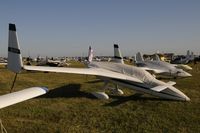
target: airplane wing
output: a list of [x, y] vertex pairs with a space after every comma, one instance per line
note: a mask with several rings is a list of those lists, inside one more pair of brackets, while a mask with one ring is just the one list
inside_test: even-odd
[[48, 89], [43, 87], [34, 87], [26, 89], [19, 91], [15, 92], [0, 96], [0, 109], [1, 109], [8, 106], [24, 101], [30, 99], [44, 94], [47, 93]]
[[126, 80], [137, 82], [143, 83], [142, 81], [135, 77], [130, 76], [115, 72], [100, 68], [65, 68], [55, 67], [39, 66], [24, 66], [22, 67], [26, 70], [41, 71], [51, 72], [66, 73], [81, 74], [88, 75], [92, 75], [105, 77], [110, 78]]

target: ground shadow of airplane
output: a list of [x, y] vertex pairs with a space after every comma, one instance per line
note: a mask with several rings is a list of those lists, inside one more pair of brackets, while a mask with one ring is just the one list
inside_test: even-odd
[[90, 84], [99, 83], [103, 83], [103, 80], [99, 79], [95, 79], [97, 80], [91, 80], [84, 82]]
[[61, 97], [66, 98], [81, 97], [83, 97], [91, 99], [96, 99], [92, 94], [85, 92], [84, 92], [80, 90], [81, 88], [81, 84], [69, 84], [64, 86], [63, 86], [50, 90], [46, 95], [40, 96], [43, 98], [63, 98]]
[[[67, 84], [69, 85], [62, 86], [51, 90], [46, 94], [42, 96], [39, 97], [44, 98], [66, 98], [83, 97], [91, 99], [97, 99], [90, 93], [84, 92], [80, 90], [81, 88], [81, 84]], [[111, 107], [117, 106], [121, 104], [125, 103], [129, 101], [162, 101], [174, 101], [172, 100], [162, 99], [154, 97], [144, 97], [137, 93], [136, 94], [129, 96], [123, 96], [109, 95], [109, 97], [113, 99], [110, 103], [107, 103], [102, 106], [113, 106]]]
[[104, 104], [104, 106], [113, 106], [111, 107], [117, 106], [121, 104], [125, 103], [129, 101], [172, 101], [174, 100], [164, 99], [153, 97], [147, 97], [149, 96], [145, 97], [141, 96], [141, 94], [136, 93], [136, 94], [128, 96], [115, 96], [111, 95], [110, 98], [115, 99], [117, 99], [109, 103]]

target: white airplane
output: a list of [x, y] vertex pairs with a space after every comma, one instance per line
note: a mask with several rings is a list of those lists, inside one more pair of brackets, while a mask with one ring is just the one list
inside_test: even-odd
[[144, 60], [140, 52], [139, 51], [136, 55], [136, 65], [141, 68], [148, 71], [153, 74], [156, 74], [157, 76], [166, 77], [175, 77], [173, 78], [180, 77], [188, 77], [193, 76], [187, 72], [186, 72], [182, 69], [177, 68], [176, 65], [165, 62], [160, 60], [158, 56], [157, 56], [156, 60]]
[[[189, 65], [183, 64], [170, 64], [170, 65], [180, 69], [180, 68], [186, 70], [192, 70], [192, 66], [191, 68]], [[161, 61], [158, 55], [156, 54], [155, 58], [153, 60], [157, 61]], [[163, 60], [162, 62], [164, 62]], [[169, 63], [168, 62], [168, 64], [169, 64]]]
[[89, 53], [89, 57], [88, 68], [62, 68], [58, 67], [36, 66], [28, 66], [24, 65], [23, 66], [21, 53], [17, 37], [16, 29], [15, 24], [9, 24], [9, 28], [8, 57], [8, 69], [9, 69], [16, 73], [20, 73], [22, 69], [36, 71], [46, 71], [51, 72], [70, 73], [75, 74], [94, 75], [98, 77], [96, 78], [102, 79], [105, 83], [102, 89], [104, 89], [102, 91], [98, 92], [94, 92], [93, 95], [101, 99], [107, 99], [110, 97], [105, 93], [105, 89], [108, 89], [108, 83], [112, 83], [115, 84], [115, 88], [111, 90], [113, 91], [112, 92], [119, 94], [123, 94], [123, 91], [118, 88], [118, 85], [132, 89], [141, 93], [145, 93], [158, 97], [166, 99], [185, 101], [189, 101], [190, 99], [183, 93], [179, 90], [174, 87], [175, 82], [170, 82], [166, 83], [158, 80], [151, 75], [151, 74], [144, 70], [137, 67], [132, 66], [120, 63], [104, 62], [93, 62], [91, 56], [92, 58], [93, 54], [90, 49]]
[[11, 105], [24, 101], [38, 96], [45, 94], [48, 92], [48, 89], [44, 87], [33, 87], [29, 88], [19, 91], [7, 94], [0, 96], [0, 109], [4, 108]]

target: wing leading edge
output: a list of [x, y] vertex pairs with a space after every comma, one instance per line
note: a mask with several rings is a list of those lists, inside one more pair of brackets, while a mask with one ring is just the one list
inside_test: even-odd
[[104, 77], [117, 79], [133, 81], [134, 82], [144, 83], [142, 81], [135, 77], [130, 76], [115, 72], [100, 68], [69, 68], [53, 67], [37, 66], [24, 66], [22, 67], [26, 70], [41, 71], [51, 72], [66, 73], [79, 74], [88, 75], [92, 75]]

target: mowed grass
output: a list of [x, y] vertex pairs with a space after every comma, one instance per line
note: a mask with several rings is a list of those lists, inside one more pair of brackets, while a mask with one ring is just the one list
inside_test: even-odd
[[[18, 75], [14, 90], [15, 91], [34, 86], [45, 86], [50, 89], [49, 93], [43, 96], [26, 101], [0, 110], [0, 117], [2, 120], [4, 125], [9, 133], [14, 133], [18, 132], [23, 133], [58, 133], [89, 132], [108, 133], [112, 132], [121, 133], [148, 132], [157, 133], [174, 133], [200, 133], [200, 64], [197, 64], [190, 73], [194, 76], [190, 78], [180, 79], [174, 79], [177, 83], [175, 86], [191, 98], [191, 102], [185, 102], [162, 100], [148, 95], [144, 95], [141, 97], [134, 96], [134, 91], [126, 88], [122, 88], [126, 95], [120, 96], [109, 94], [110, 98], [109, 100], [99, 100], [92, 96], [91, 92], [96, 91], [102, 87], [103, 83], [98, 81], [94, 76], [90, 76], [70, 74], [53, 73], [33, 72], [23, 72]], [[15, 74], [2, 67], [0, 69], [0, 95], [8, 93]], [[80, 66], [77, 63], [76, 66]]]

